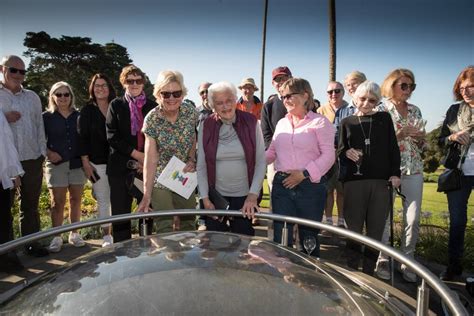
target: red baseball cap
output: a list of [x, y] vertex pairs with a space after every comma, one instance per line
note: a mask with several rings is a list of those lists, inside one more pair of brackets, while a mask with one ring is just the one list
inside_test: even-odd
[[290, 70], [287, 66], [282, 66], [275, 68], [272, 72], [272, 81], [276, 77], [280, 75], [286, 75], [290, 77], [292, 77], [292, 74]]

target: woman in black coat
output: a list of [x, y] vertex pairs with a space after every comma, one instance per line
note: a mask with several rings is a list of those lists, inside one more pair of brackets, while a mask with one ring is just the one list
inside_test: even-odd
[[[127, 177], [131, 171], [127, 166], [128, 161], [132, 160], [136, 161], [137, 171], [141, 173], [144, 161], [144, 136], [141, 131], [144, 118], [149, 111], [153, 109], [156, 105], [154, 101], [147, 99], [144, 90], [144, 85], [146, 81], [146, 76], [139, 68], [133, 65], [124, 67], [120, 76], [120, 81], [125, 91], [124, 96], [118, 97], [111, 102], [107, 113], [106, 122], [107, 139], [110, 145], [110, 153], [107, 167], [107, 171], [110, 187], [110, 192], [112, 215], [130, 213], [133, 199], [133, 197], [130, 193], [126, 181]], [[113, 223], [113, 232], [114, 242], [119, 242], [131, 238], [131, 222]]]

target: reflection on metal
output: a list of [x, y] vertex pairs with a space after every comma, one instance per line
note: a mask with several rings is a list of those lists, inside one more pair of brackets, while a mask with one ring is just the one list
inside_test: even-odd
[[285, 221], [282, 229], [281, 238], [281, 245], [284, 246], [288, 246], [288, 233], [287, 222]]
[[421, 285], [418, 287], [417, 292], [417, 316], [421, 316], [428, 315], [429, 307], [429, 288], [427, 288], [424, 280], [422, 280]]
[[[435, 276], [426, 268], [410, 258], [404, 256], [402, 253], [375, 240], [348, 230], [323, 224], [318, 222], [293, 217], [264, 213], [257, 213], [256, 218], [273, 220], [292, 223], [318, 229], [323, 229], [335, 234], [339, 235], [371, 247], [392, 257], [399, 262], [405, 265], [416, 274], [436, 292], [444, 303], [451, 311], [455, 315], [466, 315], [466, 310], [449, 288]], [[25, 236], [13, 241], [0, 245], [0, 255], [13, 249], [43, 238], [86, 227], [110, 223], [140, 219], [167, 216], [204, 215], [231, 216], [242, 216], [241, 212], [237, 211], [215, 210], [201, 210], [190, 209], [186, 210], [163, 211], [157, 212], [127, 214], [100, 219], [91, 220], [67, 225]], [[114, 245], [114, 251], [124, 251], [128, 254], [126, 256], [120, 255], [120, 261], [116, 255], [114, 258], [121, 262], [123, 259], [131, 254], [136, 257], [140, 257], [140, 251], [149, 252], [143, 245], [139, 247], [130, 247], [130, 245], [141, 245], [140, 242], [151, 243], [148, 236], [147, 240], [142, 238], [121, 243]], [[109, 277], [115, 277], [120, 276], [120, 280], [130, 276], [127, 274], [134, 271], [143, 275], [147, 271], [137, 271], [136, 264], [142, 261], [139, 261], [129, 266], [118, 265], [119, 270], [113, 272]], [[94, 253], [94, 256], [103, 256], [108, 254], [107, 250], [102, 250]], [[271, 243], [273, 247], [278, 246], [278, 249], [284, 249], [288, 252], [281, 255], [284, 257], [293, 251]], [[176, 253], [174, 252], [170, 255], [172, 259], [176, 256], [186, 256], [186, 253], [180, 252]], [[81, 260], [79, 266], [88, 265]], [[136, 282], [136, 280], [129, 280], [131, 283]], [[296, 256], [301, 259], [301, 253]], [[66, 268], [66, 271], [62, 270], [63, 274], [70, 268]], [[158, 244], [158, 248], [162, 247], [157, 240]], [[154, 288], [147, 289], [153, 292]], [[116, 290], [121, 290], [111, 285]], [[257, 297], [261, 298], [261, 292]], [[313, 309], [312, 314], [316, 313]], [[21, 293], [29, 291], [28, 289]], [[276, 302], [272, 301], [270, 305]], [[153, 267], [156, 263], [151, 264]], [[277, 313], [281, 314], [282, 310]]]

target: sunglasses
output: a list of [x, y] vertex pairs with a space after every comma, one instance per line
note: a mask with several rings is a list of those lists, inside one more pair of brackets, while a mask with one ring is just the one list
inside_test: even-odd
[[22, 75], [25, 75], [26, 74], [26, 70], [22, 69], [20, 69], [13, 67], [4, 66], [2, 67], [8, 68], [10, 73], [14, 74], [19, 73]]
[[330, 90], [326, 92], [330, 95], [334, 93], [335, 94], [337, 94], [341, 93], [341, 89], [332, 89], [334, 90]]
[[205, 94], [208, 94], [208, 90], [203, 90], [198, 93], [201, 95], [201, 96]]
[[71, 94], [69, 93], [55, 93], [55, 96], [59, 98], [63, 97], [67, 97], [66, 98], [71, 96]]
[[291, 94], [283, 95], [281, 97], [282, 101], [288, 100], [294, 95], [300, 94], [298, 93], [289, 93]]
[[135, 84], [140, 85], [144, 83], [144, 80], [142, 79], [126, 79], [126, 84], [131, 85]]
[[412, 91], [414, 91], [416, 88], [416, 84], [400, 83], [402, 84], [399, 84], [402, 91], [405, 91], [409, 89]]
[[273, 79], [273, 81], [275, 81], [277, 83], [281, 83], [286, 81], [290, 78], [288, 76], [284, 76], [284, 75], [282, 76], [278, 76]]
[[172, 95], [175, 98], [180, 98], [182, 96], [183, 92], [182, 90], [178, 90], [180, 91], [166, 92], [164, 91], [160, 92], [160, 95], [165, 99], [167, 99], [171, 97]]

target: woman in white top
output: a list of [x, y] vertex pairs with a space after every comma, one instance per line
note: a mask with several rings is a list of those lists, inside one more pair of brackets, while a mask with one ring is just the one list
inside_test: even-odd
[[[0, 245], [13, 239], [13, 221], [11, 213], [11, 209], [13, 202], [11, 190], [17, 187], [20, 183], [19, 178], [24, 172], [20, 163], [17, 151], [14, 145], [12, 132], [8, 123], [2, 111], [0, 111], [0, 138], [2, 141], [2, 149], [0, 152], [0, 176], [1, 180], [0, 193]], [[0, 255], [0, 271], [9, 272], [23, 268], [15, 253], [11, 253]]]

